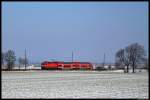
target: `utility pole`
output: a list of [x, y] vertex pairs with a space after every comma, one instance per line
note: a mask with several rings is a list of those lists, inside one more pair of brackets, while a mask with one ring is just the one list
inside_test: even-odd
[[73, 61], [73, 50], [72, 52], [72, 63]]
[[103, 68], [105, 65], [105, 54], [104, 52], [104, 56], [103, 61], [104, 59], [103, 64]]
[[26, 48], [25, 50], [25, 71], [26, 69]]

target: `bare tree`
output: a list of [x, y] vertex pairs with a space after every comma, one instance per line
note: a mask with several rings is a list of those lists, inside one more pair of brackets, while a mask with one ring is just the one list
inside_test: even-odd
[[1, 64], [3, 68], [4, 66], [4, 62], [5, 58], [3, 57], [5, 57], [5, 53], [2, 53], [1, 58]]
[[128, 49], [122, 49], [118, 50], [118, 52], [116, 54], [116, 64], [118, 64], [120, 66], [125, 66], [123, 67], [127, 66], [127, 69], [124, 68], [124, 72], [128, 72], [126, 73], [130, 72], [127, 70], [129, 70], [130, 60], [130, 56], [128, 52]]
[[7, 66], [8, 68], [6, 69], [10, 70], [14, 67], [16, 59], [16, 57], [14, 51], [10, 50], [8, 50], [5, 54], [5, 61], [7, 62]]
[[127, 66], [127, 74], [129, 71], [128, 72], [129, 68], [129, 65], [131, 65], [133, 70], [133, 74], [135, 71], [135, 67], [136, 69], [137, 64], [142, 63], [145, 61], [146, 51], [145, 53], [144, 46], [137, 44], [139, 43], [134, 43], [128, 46], [124, 49], [120, 49], [116, 54], [116, 64], [120, 65], [125, 64], [123, 65]]
[[116, 60], [116, 65], [119, 66], [123, 66], [124, 64], [124, 49], [119, 49], [121, 50], [118, 50], [115, 56]]
[[129, 61], [133, 69], [133, 73], [135, 73], [135, 69], [138, 63], [142, 62], [142, 59], [144, 59], [146, 55], [144, 48], [144, 46], [138, 44], [138, 43], [134, 43], [126, 47], [127, 53], [129, 57]]
[[4, 53], [2, 53], [1, 58], [1, 63], [3, 67], [4, 61]]
[[130, 51], [128, 47], [125, 48], [124, 57], [124, 63], [127, 68], [127, 74], [129, 71], [129, 65], [131, 64], [131, 60]]
[[120, 65], [124, 63], [124, 49], [120, 49], [116, 54], [116, 63]]

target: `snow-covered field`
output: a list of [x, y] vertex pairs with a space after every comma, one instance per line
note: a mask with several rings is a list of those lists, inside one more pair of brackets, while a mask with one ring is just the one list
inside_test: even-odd
[[123, 73], [123, 71], [70, 71], [41, 71], [31, 70], [26, 72], [20, 71], [11, 71], [13, 72], [2, 71], [2, 98], [144, 98], [148, 99], [149, 98], [148, 93], [149, 84], [148, 83], [148, 72], [144, 71], [145, 72], [129, 73]]

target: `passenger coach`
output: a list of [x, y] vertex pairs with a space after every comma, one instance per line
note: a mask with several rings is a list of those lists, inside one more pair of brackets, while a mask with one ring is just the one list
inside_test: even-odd
[[65, 69], [93, 69], [93, 67], [91, 63], [87, 62], [54, 62], [44, 61], [46, 62], [42, 62], [41, 65], [41, 69], [62, 69], [60, 70]]

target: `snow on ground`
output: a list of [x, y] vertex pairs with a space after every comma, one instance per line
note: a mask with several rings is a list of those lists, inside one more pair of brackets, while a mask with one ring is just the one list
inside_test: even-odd
[[[29, 65], [31, 66], [26, 66], [26, 69], [41, 69], [41, 67], [37, 67], [33, 65]], [[19, 69], [19, 66], [16, 66], [12, 69]], [[25, 69], [25, 66], [21, 66], [20, 69]]]
[[120, 71], [68, 71], [41, 71], [31, 70], [29, 71], [14, 71], [10, 72], [6, 71], [2, 71], [2, 98], [147, 98], [148, 100], [148, 74], [147, 72], [131, 73], [124, 73]]

